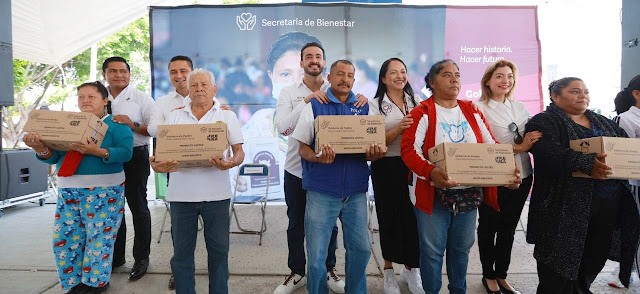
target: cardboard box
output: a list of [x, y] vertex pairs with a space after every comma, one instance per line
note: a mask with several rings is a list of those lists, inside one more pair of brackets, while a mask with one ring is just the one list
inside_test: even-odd
[[34, 110], [30, 112], [28, 120], [24, 127], [24, 132], [38, 132], [41, 136], [41, 141], [50, 148], [55, 150], [64, 151], [69, 149], [71, 143], [86, 143], [88, 137], [100, 147], [109, 126], [92, 113], [86, 112], [70, 112], [43, 110]]
[[[570, 141], [570, 148], [574, 150], [585, 154], [592, 153], [604, 153], [608, 155], [604, 159], [604, 163], [611, 167], [614, 173], [607, 178], [616, 179], [640, 179], [640, 139], [632, 138], [602, 137], [589, 138], [574, 140]], [[590, 178], [590, 176], [581, 172], [573, 172], [571, 176], [578, 177], [583, 177]]]
[[178, 161], [180, 168], [192, 167], [213, 166], [208, 160], [214, 155], [222, 158], [225, 152], [229, 147], [227, 135], [227, 125], [221, 121], [213, 124], [191, 124], [169, 125], [159, 125], [157, 132], [156, 161], [163, 161], [169, 159]]
[[385, 134], [385, 127], [384, 116], [380, 115], [319, 115], [315, 120], [315, 152], [319, 153], [323, 144], [330, 144], [334, 149], [336, 154], [344, 154], [365, 153], [367, 148], [373, 143], [378, 143], [386, 151]]
[[432, 163], [446, 171], [452, 180], [464, 186], [482, 187], [491, 186], [499, 186], [511, 184], [511, 180], [515, 180], [514, 172], [516, 167], [512, 144], [487, 144], [465, 143], [442, 143], [433, 147], [428, 150], [428, 160]]

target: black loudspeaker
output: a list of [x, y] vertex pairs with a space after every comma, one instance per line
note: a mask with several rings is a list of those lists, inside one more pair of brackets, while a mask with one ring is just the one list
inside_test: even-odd
[[636, 0], [623, 0], [622, 5], [622, 50], [621, 54], [622, 58], [621, 63], [621, 88], [625, 88], [631, 79], [640, 73], [640, 67], [637, 66], [640, 64], [640, 18], [638, 17], [640, 14], [640, 1]]
[[16, 150], [6, 149], [0, 152], [0, 201], [20, 196], [46, 191], [48, 187], [48, 165], [36, 159], [35, 152], [30, 149], [24, 150], [14, 149]]
[[13, 80], [14, 73], [13, 72], [12, 36], [12, 29], [11, 22], [12, 18], [11, 13], [11, 0], [0, 0], [0, 106], [10, 106], [14, 105]]

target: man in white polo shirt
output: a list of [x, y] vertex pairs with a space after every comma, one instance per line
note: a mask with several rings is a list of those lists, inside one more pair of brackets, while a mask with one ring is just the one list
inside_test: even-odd
[[157, 132], [157, 126], [164, 123], [168, 118], [172, 110], [182, 106], [189, 100], [189, 89], [187, 83], [187, 77], [193, 69], [193, 61], [187, 56], [178, 55], [171, 58], [168, 67], [170, 81], [175, 90], [168, 93], [168, 94], [157, 99], [155, 103], [158, 109], [158, 110], [152, 119], [150, 126], [148, 127], [148, 131], [151, 136], [155, 137]]
[[223, 158], [211, 157], [212, 167], [197, 167], [177, 169], [177, 162], [173, 160], [155, 162], [153, 156], [150, 163], [156, 172], [171, 172], [166, 200], [171, 203], [171, 219], [174, 253], [171, 262], [171, 268], [174, 275], [177, 293], [195, 293], [195, 277], [194, 252], [196, 245], [198, 222], [198, 216], [202, 217], [204, 228], [204, 234], [208, 255], [209, 283], [209, 293], [228, 293], [228, 287], [229, 215], [229, 208], [232, 191], [229, 179], [229, 169], [242, 163], [244, 156], [242, 148], [243, 139], [239, 123], [233, 111], [220, 109], [220, 103], [215, 97], [217, 90], [213, 73], [203, 69], [195, 69], [189, 75], [187, 79], [191, 101], [181, 108], [172, 111], [166, 123], [171, 125], [182, 124], [206, 124], [220, 121], [226, 123], [228, 130], [228, 140], [234, 155]]
[[[288, 252], [288, 266], [292, 272], [286, 277], [284, 282], [275, 289], [274, 294], [286, 294], [291, 293], [306, 284], [305, 270], [306, 262], [304, 247], [304, 222], [306, 202], [306, 192], [302, 187], [302, 171], [301, 158], [299, 154], [299, 142], [294, 139], [289, 139], [285, 165], [284, 185], [285, 199], [287, 206], [287, 214], [289, 221], [287, 230]], [[328, 103], [327, 90], [330, 86], [329, 82], [322, 76], [326, 63], [323, 46], [315, 41], [304, 45], [301, 49], [301, 57], [300, 66], [305, 71], [302, 79], [282, 89], [277, 103], [275, 115], [276, 127], [283, 136], [291, 135], [294, 131], [302, 110], [313, 98], [323, 103]], [[336, 241], [338, 230], [337, 226], [333, 226], [326, 263], [327, 269], [327, 279], [328, 287], [336, 293], [344, 293], [345, 284], [336, 273], [335, 269], [336, 259], [335, 253], [337, 245]], [[367, 98], [359, 94], [357, 106], [361, 106], [367, 103]]]
[[[124, 163], [125, 179], [125, 196], [132, 215], [135, 233], [133, 250], [134, 264], [129, 275], [129, 281], [136, 281], [146, 274], [149, 262], [151, 235], [151, 218], [147, 203], [147, 180], [150, 174], [149, 163], [149, 135], [147, 128], [157, 108], [154, 101], [149, 94], [143, 92], [130, 85], [130, 66], [124, 58], [115, 56], [104, 60], [102, 68], [104, 77], [108, 83], [109, 98], [113, 114], [112, 121], [129, 126], [133, 130], [134, 142], [133, 156], [129, 162]], [[113, 268], [123, 265], [125, 260], [126, 225], [124, 217], [114, 245]]]

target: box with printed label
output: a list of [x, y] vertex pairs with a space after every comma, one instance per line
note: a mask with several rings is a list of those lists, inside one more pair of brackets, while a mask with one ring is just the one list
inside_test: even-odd
[[71, 143], [87, 143], [88, 138], [100, 147], [109, 126], [91, 112], [71, 112], [44, 110], [34, 110], [29, 113], [29, 117], [23, 129], [26, 133], [35, 132], [40, 134], [41, 140], [45, 145], [52, 149], [62, 151], [69, 150]]
[[220, 157], [225, 156], [225, 151], [229, 148], [227, 136], [227, 125], [221, 121], [213, 124], [191, 124], [169, 125], [159, 125], [157, 132], [156, 161], [162, 161], [170, 159], [178, 161], [180, 168], [190, 167], [213, 166], [208, 160], [214, 155]]
[[[604, 158], [604, 163], [611, 167], [613, 174], [609, 175], [608, 178], [615, 179], [640, 179], [640, 139], [634, 138], [602, 137], [589, 138], [574, 140], [570, 141], [570, 149], [586, 154], [591, 153], [604, 153], [608, 155]], [[590, 176], [581, 172], [573, 172], [571, 176], [578, 177], [585, 177], [590, 178]]]
[[452, 180], [463, 186], [470, 186], [479, 187], [508, 185], [516, 178], [514, 173], [516, 166], [513, 150], [513, 146], [509, 144], [488, 144], [466, 143], [442, 143], [433, 147], [428, 150], [428, 160], [436, 166], [444, 169]]
[[319, 153], [323, 144], [329, 144], [334, 148], [336, 154], [342, 154], [365, 153], [367, 148], [374, 143], [378, 143], [386, 151], [385, 136], [385, 124], [383, 115], [318, 115], [315, 120], [315, 152]]

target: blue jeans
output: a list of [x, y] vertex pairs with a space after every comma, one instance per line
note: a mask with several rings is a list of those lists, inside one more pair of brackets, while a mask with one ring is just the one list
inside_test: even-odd
[[415, 208], [420, 244], [420, 266], [423, 288], [426, 294], [438, 294], [442, 284], [442, 269], [443, 257], [446, 250], [446, 266], [449, 283], [448, 288], [451, 294], [466, 293], [466, 278], [469, 252], [474, 242], [477, 210], [470, 211], [455, 216], [436, 200], [433, 205], [433, 212], [431, 216], [419, 209]]
[[174, 254], [170, 262], [176, 285], [176, 293], [180, 294], [184, 293], [188, 294], [195, 293], [195, 276], [194, 253], [196, 246], [198, 223], [198, 216], [202, 216], [204, 227], [204, 234], [208, 257], [209, 293], [228, 293], [228, 263], [229, 241], [229, 210], [230, 200], [205, 202], [171, 202], [170, 206], [173, 243], [174, 247]]
[[366, 269], [370, 256], [370, 249], [367, 222], [367, 210], [365, 193], [356, 194], [345, 198], [340, 198], [308, 190], [305, 214], [305, 230], [307, 245], [308, 262], [307, 279], [307, 289], [310, 294], [328, 293], [327, 280], [327, 269], [325, 264], [327, 257], [327, 249], [329, 245], [333, 228], [339, 216], [342, 224], [344, 246], [346, 250], [345, 264], [346, 282], [345, 290], [346, 294], [355, 293], [367, 293]]
[[[287, 215], [289, 220], [287, 230], [288, 252], [288, 265], [292, 272], [305, 277], [306, 260], [304, 246], [304, 239], [305, 233], [304, 228], [304, 224], [306, 201], [306, 195], [307, 191], [302, 188], [302, 179], [285, 171], [284, 180], [284, 185], [285, 199], [287, 207]], [[328, 271], [334, 268], [336, 263], [336, 258], [335, 253], [337, 246], [337, 241], [338, 227], [334, 225], [328, 249], [328, 257], [326, 261], [326, 267]]]

